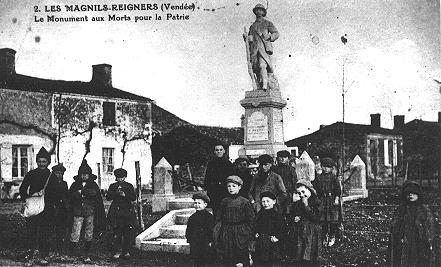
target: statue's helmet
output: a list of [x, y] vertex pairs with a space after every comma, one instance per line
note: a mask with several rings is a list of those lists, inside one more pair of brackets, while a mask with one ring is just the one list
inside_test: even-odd
[[253, 9], [253, 13], [256, 14], [257, 10], [260, 9], [264, 11], [264, 15], [262, 16], [266, 16], [267, 12], [265, 8], [262, 4], [257, 4]]

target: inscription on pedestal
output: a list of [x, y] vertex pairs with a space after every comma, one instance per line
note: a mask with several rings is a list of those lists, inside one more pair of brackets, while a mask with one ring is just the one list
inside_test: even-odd
[[248, 117], [247, 124], [247, 141], [265, 141], [269, 139], [268, 134], [268, 117], [264, 115], [261, 111], [255, 111]]

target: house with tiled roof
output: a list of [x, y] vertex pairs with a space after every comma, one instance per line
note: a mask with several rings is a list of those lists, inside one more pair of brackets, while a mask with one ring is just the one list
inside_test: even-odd
[[52, 164], [60, 162], [66, 167], [65, 180], [70, 184], [80, 165], [82, 160], [86, 159], [94, 174], [98, 175], [98, 182], [103, 190], [114, 182], [113, 170], [122, 167], [128, 170], [128, 182], [135, 184], [135, 162], [139, 162], [142, 186], [151, 185], [151, 173], [152, 159], [150, 146], [152, 138], [152, 99], [141, 96], [113, 87], [111, 65], [105, 64], [93, 65], [91, 82], [42, 79], [15, 72], [15, 50], [7, 48], [0, 49], [0, 176], [2, 182], [20, 182], [28, 171], [36, 167], [35, 156], [41, 147], [45, 147], [52, 155]]
[[[310, 134], [306, 135], [290, 140], [285, 143], [288, 147], [298, 147], [300, 153], [306, 150], [311, 157], [320, 156], [330, 156], [341, 162], [343, 156], [342, 149], [344, 142], [345, 154], [345, 168], [346, 170], [356, 155], [359, 155], [366, 165], [367, 177], [378, 179], [388, 177], [394, 177], [401, 173], [403, 165], [403, 138], [401, 133], [395, 126], [394, 129], [381, 128], [381, 118], [380, 114], [371, 114], [371, 125], [336, 122], [330, 125], [321, 125], [320, 129]], [[395, 124], [404, 124], [404, 116], [395, 116], [394, 119]]]

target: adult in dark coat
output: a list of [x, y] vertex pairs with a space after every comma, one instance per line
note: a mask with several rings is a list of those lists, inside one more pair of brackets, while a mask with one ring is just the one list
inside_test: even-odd
[[208, 195], [211, 201], [210, 206], [213, 210], [214, 216], [217, 211], [223, 198], [224, 198], [228, 195], [226, 189], [226, 184], [225, 182], [226, 178], [234, 173], [234, 166], [228, 159], [224, 157], [225, 151], [224, 145], [220, 144], [216, 144], [214, 152], [216, 157], [209, 161], [206, 168], [204, 184]]
[[62, 164], [58, 164], [52, 167], [52, 174], [46, 189], [45, 196], [45, 206], [47, 225], [49, 225], [51, 229], [53, 229], [55, 233], [55, 247], [57, 255], [63, 253], [63, 247], [67, 233], [67, 219], [69, 206], [68, 199], [68, 187], [67, 183], [63, 180], [63, 176], [66, 169]]
[[85, 239], [84, 254], [84, 263], [91, 263], [89, 253], [94, 233], [104, 230], [106, 225], [106, 219], [103, 202], [100, 190], [98, 186], [94, 180], [97, 178], [96, 175], [92, 174], [92, 170], [84, 159], [78, 171], [78, 175], [74, 177], [74, 181], [69, 190], [69, 200], [73, 222], [70, 239], [71, 243], [71, 251], [75, 250], [79, 242], [81, 230], [84, 224], [85, 231], [84, 238]]
[[[26, 218], [27, 240], [27, 246], [28, 250], [25, 257], [27, 260], [31, 260], [33, 256], [38, 255], [38, 248], [43, 259], [39, 259], [41, 264], [47, 264], [47, 257], [49, 252], [48, 247], [48, 233], [49, 227], [46, 220], [46, 212], [44, 211], [37, 215]], [[21, 198], [24, 202], [28, 197], [35, 196], [42, 196], [42, 191], [51, 173], [48, 167], [50, 163], [50, 155], [46, 149], [43, 146], [36, 155], [37, 168], [28, 172], [25, 176], [19, 190]]]
[[391, 232], [389, 249], [390, 253], [390, 266], [404, 266], [408, 267], [425, 266], [435, 266], [434, 258], [435, 252], [433, 241], [435, 237], [435, 232], [433, 215], [428, 206], [423, 204], [423, 195], [420, 187], [418, 183], [411, 181], [407, 181], [403, 184], [402, 195], [402, 203], [397, 209], [394, 216], [391, 228]]
[[287, 216], [288, 230], [288, 234], [286, 251], [289, 258], [296, 262], [309, 263], [313, 263], [319, 266], [318, 262], [321, 258], [321, 230], [320, 219], [322, 211], [322, 205], [316, 194], [316, 192], [312, 185], [308, 180], [302, 179], [297, 182], [296, 185], [298, 193], [293, 195], [293, 203]]
[[[124, 181], [127, 176], [127, 170], [120, 168], [113, 171], [116, 178], [117, 182], [110, 185], [106, 197], [107, 200], [112, 201], [107, 215], [108, 223], [113, 229], [115, 238], [113, 247], [114, 251], [113, 259], [117, 259], [121, 255], [126, 258], [130, 257], [129, 247], [132, 243], [134, 230], [137, 223], [135, 209], [131, 202], [137, 199], [134, 188], [132, 184]], [[119, 248], [123, 249], [122, 250], [120, 255]]]
[[187, 224], [186, 233], [186, 237], [187, 241], [190, 245], [190, 253], [193, 260], [196, 266], [205, 266], [211, 263], [213, 254], [211, 249], [214, 223], [214, 217], [206, 208], [210, 200], [208, 196], [202, 193], [197, 193], [193, 195], [196, 212], [189, 217]]
[[239, 193], [242, 197], [248, 198], [248, 196], [253, 177], [250, 172], [250, 170], [248, 167], [248, 162], [247, 158], [240, 157], [235, 160], [234, 165], [235, 169], [234, 174], [238, 176], [242, 179], [243, 183], [243, 186]]

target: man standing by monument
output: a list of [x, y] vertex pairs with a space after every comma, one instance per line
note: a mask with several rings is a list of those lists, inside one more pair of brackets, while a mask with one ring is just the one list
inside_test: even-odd
[[213, 215], [215, 215], [218, 209], [223, 198], [224, 198], [228, 195], [226, 187], [226, 178], [234, 173], [234, 168], [232, 163], [225, 157], [225, 149], [224, 144], [217, 143], [214, 150], [215, 157], [208, 162], [205, 174], [205, 179], [204, 184], [208, 195], [210, 199], [210, 206], [213, 210]]
[[[259, 89], [268, 90], [268, 73], [273, 73], [273, 67], [271, 57], [273, 50], [272, 43], [279, 38], [279, 33], [278, 31], [271, 21], [264, 18], [267, 12], [264, 6], [258, 3], [253, 9], [253, 12], [256, 16], [256, 20], [250, 27], [248, 35], [244, 34], [244, 38], [246, 42], [248, 55], [247, 56], [249, 65], [251, 64], [253, 73], [256, 75]], [[255, 76], [251, 78], [255, 81]], [[250, 75], [254, 75], [251, 72]]]

